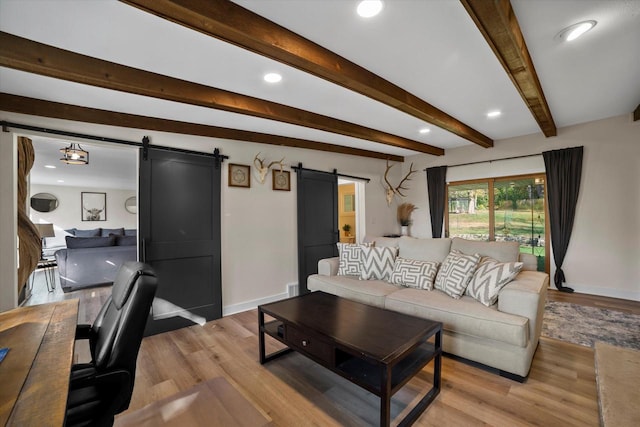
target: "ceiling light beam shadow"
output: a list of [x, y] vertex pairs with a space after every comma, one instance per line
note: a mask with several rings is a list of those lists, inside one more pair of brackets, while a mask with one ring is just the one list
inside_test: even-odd
[[378, 101], [412, 116], [437, 126], [485, 148], [493, 146], [493, 140], [412, 94], [360, 66], [329, 50], [285, 28], [230, 1], [197, 2], [180, 0], [121, 0], [121, 1], [168, 20], [288, 65]]
[[440, 148], [331, 117], [252, 97], [147, 71], [118, 64], [47, 45], [4, 32], [0, 32], [0, 65], [19, 70], [74, 82], [145, 96], [263, 118], [325, 131], [433, 155], [444, 155], [444, 150]]
[[143, 116], [84, 107], [68, 104], [42, 100], [4, 93], [0, 93], [0, 110], [24, 114], [112, 126], [149, 130], [232, 140], [315, 150], [379, 159], [403, 162], [405, 157], [371, 151], [302, 139], [235, 129]]
[[546, 137], [557, 136], [557, 130], [527, 47], [516, 17], [509, 0], [460, 0], [509, 76]]

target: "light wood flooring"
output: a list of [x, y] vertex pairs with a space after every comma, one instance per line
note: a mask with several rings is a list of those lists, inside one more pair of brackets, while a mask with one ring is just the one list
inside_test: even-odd
[[[199, 384], [217, 378], [223, 378], [236, 389], [243, 400], [250, 403], [274, 426], [364, 426], [377, 424], [378, 411], [376, 398], [302, 356], [292, 353], [262, 366], [258, 363], [257, 310], [251, 310], [211, 322], [145, 338], [140, 349], [134, 393], [129, 410], [116, 418], [116, 425], [127, 425], [120, 421], [144, 407], [175, 395], [182, 395]], [[528, 380], [522, 384], [500, 377], [496, 374], [447, 357], [443, 357], [442, 392], [414, 425], [421, 426], [598, 426], [599, 421], [593, 349], [542, 337], [536, 353]], [[51, 293], [43, 299], [80, 298], [79, 322], [91, 322], [111, 290], [107, 287], [66, 294]], [[640, 314], [640, 302], [549, 291], [549, 299], [614, 309]], [[403, 413], [416, 394], [430, 383], [432, 371], [428, 366], [402, 390], [395, 395], [392, 405], [393, 417]], [[196, 425], [216, 425], [214, 415], [210, 419], [201, 421]], [[27, 304], [47, 302], [34, 296]], [[280, 345], [267, 338], [271, 351]], [[189, 405], [180, 400], [175, 404]]]

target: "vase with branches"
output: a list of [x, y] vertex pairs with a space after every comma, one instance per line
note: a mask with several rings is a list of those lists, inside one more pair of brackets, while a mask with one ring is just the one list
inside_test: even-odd
[[417, 209], [415, 205], [411, 203], [403, 203], [398, 206], [397, 211], [397, 219], [401, 227], [403, 235], [408, 235], [408, 226], [412, 224], [411, 216], [413, 211]]

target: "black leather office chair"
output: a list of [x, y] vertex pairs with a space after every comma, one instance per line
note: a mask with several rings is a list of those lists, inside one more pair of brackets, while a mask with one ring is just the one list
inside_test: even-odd
[[112, 294], [102, 308], [93, 325], [78, 325], [75, 339], [89, 339], [92, 363], [73, 365], [72, 370], [65, 425], [70, 426], [113, 426], [114, 415], [127, 409], [131, 399], [134, 383], [137, 356], [157, 286], [157, 280], [154, 272], [149, 266], [138, 262], [125, 262], [120, 269], [113, 284]]

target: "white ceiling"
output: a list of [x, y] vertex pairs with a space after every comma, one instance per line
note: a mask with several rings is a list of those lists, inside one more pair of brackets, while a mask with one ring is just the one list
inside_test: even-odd
[[[5, 32], [94, 57], [304, 109], [447, 149], [469, 145], [468, 141], [380, 103], [303, 72], [207, 36], [116, 1], [0, 0], [0, 29]], [[243, 6], [339, 54], [408, 91], [495, 140], [540, 132], [538, 125], [481, 34], [458, 0], [386, 0], [382, 14], [366, 21], [355, 14], [356, 0], [235, 0]], [[640, 0], [511, 0], [557, 127], [561, 127], [629, 113], [640, 103]], [[418, 154], [413, 151], [280, 122], [93, 87], [0, 67], [0, 91], [29, 97], [115, 111], [301, 138], [404, 156]], [[562, 28], [586, 19], [598, 20], [597, 27], [573, 43], [564, 43], [554, 38]], [[275, 86], [261, 80], [264, 72], [281, 72], [284, 81]], [[488, 119], [485, 113], [496, 108], [504, 112], [498, 119]], [[417, 133], [423, 126], [432, 129], [427, 135]]]
[[[31, 138], [36, 154], [30, 178], [32, 184], [41, 184], [63, 186], [73, 186], [91, 188], [104, 188], [128, 190], [135, 190], [137, 186], [137, 149], [129, 146], [95, 143], [80, 143], [83, 149], [89, 152], [89, 165], [69, 165], [59, 161], [63, 154], [58, 150], [69, 146], [68, 140], [38, 136]], [[56, 168], [48, 168], [44, 166], [53, 166]]]

